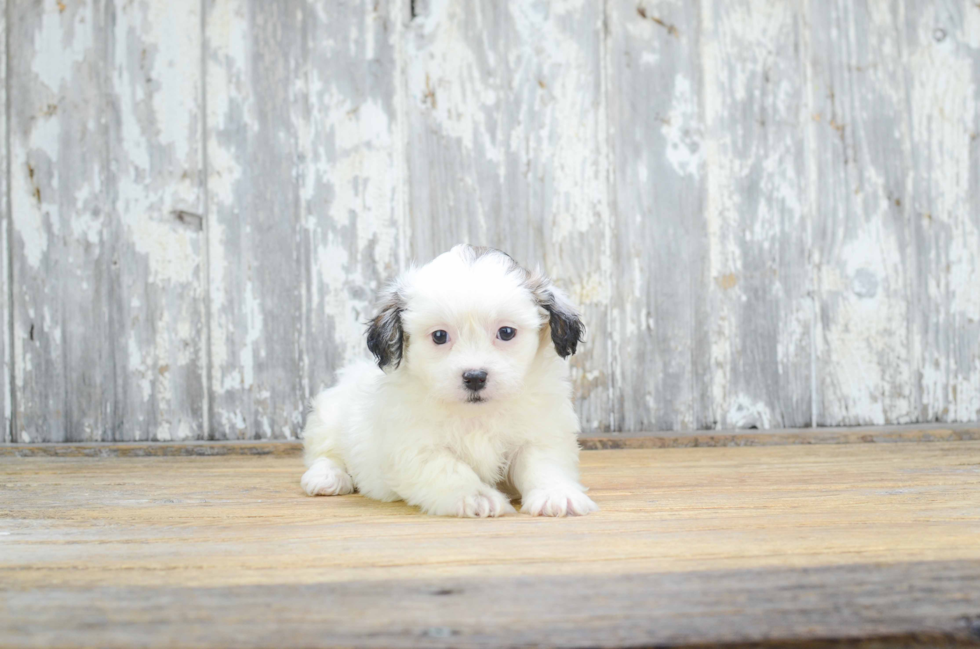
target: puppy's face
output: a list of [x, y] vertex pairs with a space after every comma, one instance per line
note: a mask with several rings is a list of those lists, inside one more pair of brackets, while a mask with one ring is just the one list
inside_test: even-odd
[[379, 313], [368, 329], [368, 345], [384, 370], [405, 372], [441, 401], [472, 406], [504, 400], [522, 390], [529, 367], [539, 353], [556, 353], [564, 357], [574, 352], [583, 332], [577, 313], [546, 277], [529, 273], [500, 251], [459, 245], [422, 268], [410, 270], [388, 289]]

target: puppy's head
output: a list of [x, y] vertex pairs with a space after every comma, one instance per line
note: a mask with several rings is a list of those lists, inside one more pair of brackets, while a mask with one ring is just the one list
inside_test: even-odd
[[579, 316], [565, 295], [544, 275], [527, 271], [502, 251], [460, 244], [425, 266], [407, 271], [384, 291], [377, 315], [369, 324], [367, 343], [382, 369], [407, 373], [442, 401], [475, 404], [502, 400], [522, 390], [527, 372], [539, 354], [557, 355], [565, 359], [575, 352], [585, 330]]

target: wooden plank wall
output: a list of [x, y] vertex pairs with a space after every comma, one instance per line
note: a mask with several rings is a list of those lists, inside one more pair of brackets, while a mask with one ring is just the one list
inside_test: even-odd
[[980, 420], [980, 6], [971, 0], [735, 1], [451, 2], [444, 0], [86, 0], [0, 1], [0, 133], [0, 266], [3, 439], [15, 442], [280, 438], [297, 436], [308, 397], [331, 382], [344, 362], [364, 353], [363, 328], [377, 287], [413, 259], [426, 260], [460, 241], [495, 245], [556, 275], [583, 307], [590, 338], [572, 364], [580, 414], [586, 431], [822, 426]]

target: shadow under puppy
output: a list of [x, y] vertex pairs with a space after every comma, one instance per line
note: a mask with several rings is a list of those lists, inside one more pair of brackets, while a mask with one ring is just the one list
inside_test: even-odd
[[577, 433], [580, 425], [573, 408], [567, 359], [582, 339], [584, 325], [568, 299], [544, 274], [527, 272], [508, 255], [496, 250], [460, 244], [423, 267], [406, 270], [383, 294], [380, 310], [369, 326], [366, 343], [378, 362], [357, 361], [341, 371], [337, 385], [315, 397], [303, 434], [307, 469], [300, 483], [309, 495], [342, 495], [355, 491], [381, 501], [403, 500], [433, 515], [492, 517], [514, 512], [510, 496], [522, 497], [522, 513], [550, 516], [585, 515], [598, 509], [579, 482]]

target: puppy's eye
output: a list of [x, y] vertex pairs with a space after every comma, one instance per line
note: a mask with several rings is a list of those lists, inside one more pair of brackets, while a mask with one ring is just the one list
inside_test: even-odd
[[500, 328], [497, 333], [497, 337], [503, 341], [507, 341], [511, 340], [515, 337], [517, 332], [514, 328], [505, 326]]
[[447, 332], [443, 330], [438, 330], [433, 332], [431, 336], [433, 341], [436, 345], [442, 345], [448, 342], [449, 337]]

